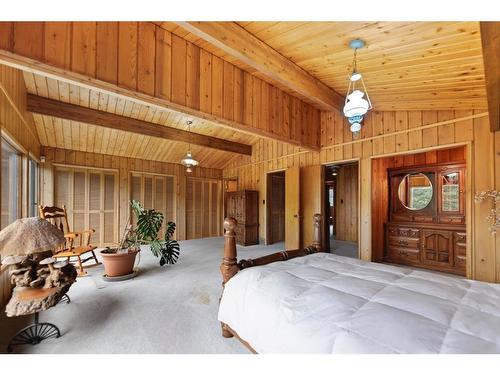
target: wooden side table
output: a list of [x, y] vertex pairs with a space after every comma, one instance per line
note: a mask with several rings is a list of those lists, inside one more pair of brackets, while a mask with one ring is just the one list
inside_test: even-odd
[[[60, 331], [58, 327], [51, 323], [39, 322], [39, 311], [34, 311], [34, 323], [20, 330], [10, 341], [7, 347], [7, 352], [12, 352], [14, 346], [29, 344], [35, 345], [46, 339], [54, 337], [56, 338], [60, 337]], [[24, 301], [32, 301], [44, 299], [58, 292], [58, 288], [51, 288], [47, 289], [39, 288], [29, 288], [22, 290], [15, 291], [17, 299]], [[59, 302], [64, 302], [69, 303], [70, 301], [69, 297], [65, 294], [60, 300]]]

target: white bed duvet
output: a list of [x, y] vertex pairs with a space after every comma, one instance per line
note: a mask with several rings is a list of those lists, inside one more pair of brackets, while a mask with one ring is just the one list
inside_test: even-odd
[[468, 280], [422, 271], [417, 271], [323, 253], [319, 253], [282, 262], [276, 262], [269, 265], [249, 268], [241, 271], [226, 284], [219, 310], [219, 320], [226, 323], [259, 353], [500, 353], [500, 285]]

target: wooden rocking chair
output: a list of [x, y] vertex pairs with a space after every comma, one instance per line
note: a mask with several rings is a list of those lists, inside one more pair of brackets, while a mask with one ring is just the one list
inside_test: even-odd
[[[73, 231], [70, 231], [67, 216], [66, 206], [61, 208], [53, 206], [39, 206], [39, 213], [41, 218], [47, 220], [58, 228], [63, 232], [66, 239], [66, 243], [52, 255], [56, 258], [67, 258], [69, 262], [72, 258], [76, 258], [78, 268], [78, 276], [84, 276], [88, 273], [84, 270], [83, 263], [93, 259], [96, 264], [100, 264], [96, 256], [94, 251], [97, 247], [90, 244], [91, 236], [95, 231], [94, 229], [89, 229], [77, 232]], [[90, 256], [84, 259], [80, 256], [90, 252]]]

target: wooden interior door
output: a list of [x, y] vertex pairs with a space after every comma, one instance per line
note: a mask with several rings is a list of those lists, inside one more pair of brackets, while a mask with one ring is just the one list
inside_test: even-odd
[[268, 245], [284, 241], [285, 239], [285, 172], [277, 172], [275, 173], [271, 173], [267, 175], [267, 240], [266, 244]]
[[341, 166], [336, 180], [335, 193], [335, 236], [336, 240], [358, 242], [358, 164], [350, 164]]
[[300, 191], [302, 209], [301, 210], [301, 231], [302, 247], [304, 247], [312, 245], [313, 239], [313, 218], [315, 214], [320, 213], [324, 218], [323, 205], [323, 190], [322, 186], [323, 176], [323, 169], [321, 165], [312, 165], [314, 166], [303, 167], [300, 173], [301, 186]]
[[300, 249], [300, 170], [298, 165], [287, 169], [286, 168], [285, 175], [285, 250]]

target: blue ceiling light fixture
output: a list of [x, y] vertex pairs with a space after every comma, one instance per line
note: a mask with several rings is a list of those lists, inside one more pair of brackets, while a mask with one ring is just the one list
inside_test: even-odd
[[[362, 75], [357, 69], [357, 50], [365, 46], [365, 41], [358, 39], [354, 39], [349, 43], [349, 47], [354, 50], [353, 64], [353, 68], [352, 72], [349, 76], [349, 83], [343, 110], [345, 116], [351, 125], [350, 128], [351, 132], [356, 133], [361, 130], [361, 123], [365, 114], [372, 108], [372, 105], [365, 86]], [[364, 97], [366, 94], [366, 100]]]

